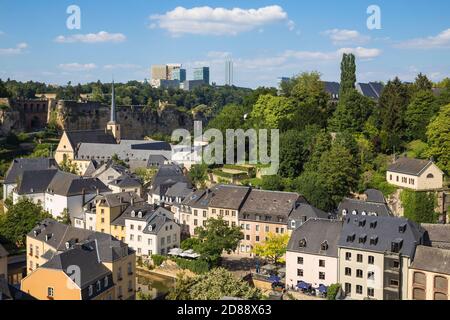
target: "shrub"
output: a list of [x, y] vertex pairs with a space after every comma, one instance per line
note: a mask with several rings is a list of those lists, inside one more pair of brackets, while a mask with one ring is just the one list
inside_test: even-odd
[[180, 268], [189, 270], [195, 273], [200, 274], [204, 273], [209, 271], [210, 267], [207, 261], [203, 260], [191, 260], [180, 258], [172, 258], [173, 262], [174, 260]]
[[160, 255], [152, 255], [151, 258], [153, 262], [153, 264], [156, 266], [160, 266], [166, 259], [167, 261], [167, 257]]
[[333, 284], [329, 286], [327, 292], [327, 299], [330, 300], [335, 300], [338, 293], [341, 287], [341, 285], [339, 284]]

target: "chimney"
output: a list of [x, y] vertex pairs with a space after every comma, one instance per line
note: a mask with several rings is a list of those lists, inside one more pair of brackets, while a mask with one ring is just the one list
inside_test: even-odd
[[130, 200], [131, 206], [134, 206], [134, 198], [132, 195]]

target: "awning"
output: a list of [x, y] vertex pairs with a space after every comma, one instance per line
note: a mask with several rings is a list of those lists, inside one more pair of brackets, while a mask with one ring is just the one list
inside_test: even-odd
[[269, 277], [269, 281], [273, 283], [277, 283], [281, 281], [281, 278], [277, 276], [273, 275]]
[[327, 291], [327, 286], [326, 286], [322, 284], [320, 284], [318, 288], [319, 292], [324, 293], [328, 292]]
[[311, 288], [311, 284], [307, 283], [303, 281], [299, 281], [301, 282], [298, 282], [297, 286], [300, 290], [301, 289], [307, 290]]
[[275, 266], [271, 264], [268, 264], [261, 267], [261, 269], [268, 271], [272, 271], [276, 269], [276, 266]]

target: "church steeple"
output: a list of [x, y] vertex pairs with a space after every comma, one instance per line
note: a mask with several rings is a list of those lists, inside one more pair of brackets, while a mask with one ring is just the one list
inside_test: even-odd
[[116, 117], [115, 94], [114, 83], [114, 79], [112, 82], [112, 90], [111, 107], [111, 117], [110, 122], [116, 122]]
[[112, 86], [111, 109], [111, 115], [110, 120], [107, 125], [107, 130], [111, 131], [118, 144], [119, 142], [120, 144], [121, 137], [121, 133], [120, 126], [117, 122], [116, 115], [115, 94], [114, 84], [114, 80], [113, 79]]

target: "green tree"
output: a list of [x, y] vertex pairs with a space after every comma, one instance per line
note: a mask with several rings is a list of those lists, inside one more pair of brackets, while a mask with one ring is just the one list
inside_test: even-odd
[[431, 91], [433, 84], [427, 77], [427, 76], [421, 73], [419, 73], [415, 79], [414, 85], [414, 91], [418, 92], [419, 91]]
[[325, 152], [322, 156], [318, 168], [319, 176], [326, 189], [331, 196], [334, 203], [336, 206], [342, 199], [342, 198], [349, 195], [351, 191], [355, 190], [358, 180], [358, 169], [355, 165], [355, 161], [348, 149], [338, 144], [334, 144], [329, 151]]
[[284, 97], [278, 97], [270, 95], [261, 95], [255, 105], [251, 113], [251, 118], [255, 123], [257, 127], [261, 128], [274, 129], [278, 129], [282, 130], [287, 127], [289, 123], [293, 120], [295, 110], [295, 106], [291, 99]]
[[244, 117], [247, 112], [242, 106], [232, 104], [224, 107], [217, 116], [210, 121], [207, 128], [212, 128], [220, 130], [225, 137], [226, 129], [244, 129], [245, 124], [244, 121]]
[[239, 226], [228, 226], [228, 224], [221, 216], [217, 219], [211, 218], [206, 221], [206, 226], [198, 227], [194, 230], [200, 242], [197, 246], [193, 249], [202, 256], [202, 257], [213, 265], [218, 263], [223, 252], [230, 253], [236, 249], [239, 243], [244, 237], [244, 236]]
[[201, 244], [201, 240], [200, 240], [197, 238], [190, 238], [183, 240], [181, 243], [181, 249], [186, 250], [190, 250], [190, 249], [194, 250], [195, 248]]
[[334, 203], [331, 195], [328, 191], [321, 177], [317, 171], [311, 171], [307, 170], [302, 173], [300, 177], [295, 180], [296, 191], [303, 195], [308, 201], [312, 205], [322, 210], [327, 211], [334, 209]]
[[400, 198], [402, 202], [402, 206], [404, 207], [404, 216], [409, 219], [417, 223], [437, 223], [437, 212], [436, 214], [435, 209], [437, 202], [436, 197], [433, 193], [421, 192], [417, 192], [404, 189], [401, 193]]
[[189, 176], [191, 180], [191, 181], [195, 186], [202, 187], [204, 186], [205, 182], [208, 178], [207, 165], [205, 164], [197, 164], [192, 166], [189, 172]]
[[293, 178], [298, 176], [303, 170], [303, 165], [308, 159], [309, 154], [307, 149], [304, 143], [304, 136], [299, 132], [295, 130], [289, 130], [280, 135], [280, 161], [279, 174], [284, 177]]
[[397, 78], [388, 82], [381, 94], [379, 101], [379, 107], [381, 126], [383, 133], [381, 138], [384, 139], [383, 145], [386, 152], [391, 152], [395, 149], [398, 150], [400, 146], [402, 137], [403, 137], [406, 125], [405, 122], [405, 113], [410, 100], [408, 87]]
[[61, 214], [62, 215], [58, 216], [56, 220], [61, 223], [68, 225], [71, 225], [71, 218], [69, 213], [66, 207]]
[[354, 89], [355, 89], [356, 79], [356, 68], [355, 57], [352, 53], [348, 54], [344, 53], [342, 58], [341, 65], [341, 70], [340, 93], [340, 97], [342, 97]]
[[338, 132], [348, 130], [354, 132], [362, 132], [366, 122], [372, 113], [375, 106], [374, 101], [362, 95], [354, 89], [347, 89], [345, 93], [341, 96], [337, 108], [329, 122], [330, 131], [331, 130]]
[[290, 236], [286, 233], [284, 234], [280, 234], [268, 233], [267, 240], [260, 244], [256, 244], [252, 252], [257, 255], [267, 259], [272, 263], [282, 263], [282, 258], [286, 252], [286, 251]]
[[16, 204], [9, 206], [8, 210], [5, 215], [0, 216], [0, 234], [10, 242], [20, 247], [24, 247], [26, 242], [26, 235], [41, 221], [46, 218], [51, 218], [51, 215], [44, 211], [42, 207], [33, 203], [29, 200], [24, 198], [19, 200]]
[[263, 190], [276, 191], [283, 191], [285, 186], [283, 178], [278, 175], [270, 175], [268, 176], [263, 176], [262, 179], [261, 183], [261, 187]]
[[406, 130], [406, 136], [409, 141], [418, 139], [422, 140], [426, 140], [426, 130], [429, 123], [431, 119], [439, 110], [439, 109], [436, 103], [436, 100], [431, 90], [421, 90], [416, 93], [413, 97], [410, 104], [408, 106], [405, 114]]
[[427, 154], [429, 157], [433, 157], [437, 163], [440, 168], [448, 174], [450, 171], [450, 130], [449, 132], [450, 124], [450, 104], [442, 107], [438, 115], [432, 120], [427, 129], [427, 135], [429, 148]]
[[341, 285], [337, 283], [336, 284], [332, 284], [328, 287], [327, 292], [327, 300], [335, 300], [338, 293], [341, 287]]
[[168, 297], [169, 300], [219, 300], [225, 297], [234, 297], [252, 300], [256, 300], [261, 298], [261, 294], [259, 290], [249, 285], [248, 282], [238, 279], [230, 272], [223, 268], [216, 268], [206, 273], [190, 278], [182, 275], [178, 276], [175, 287], [169, 292]]
[[63, 160], [59, 166], [61, 170], [66, 172], [74, 174], [78, 174], [78, 166], [74, 163], [73, 163], [71, 159], [68, 159], [66, 154], [63, 155]]

